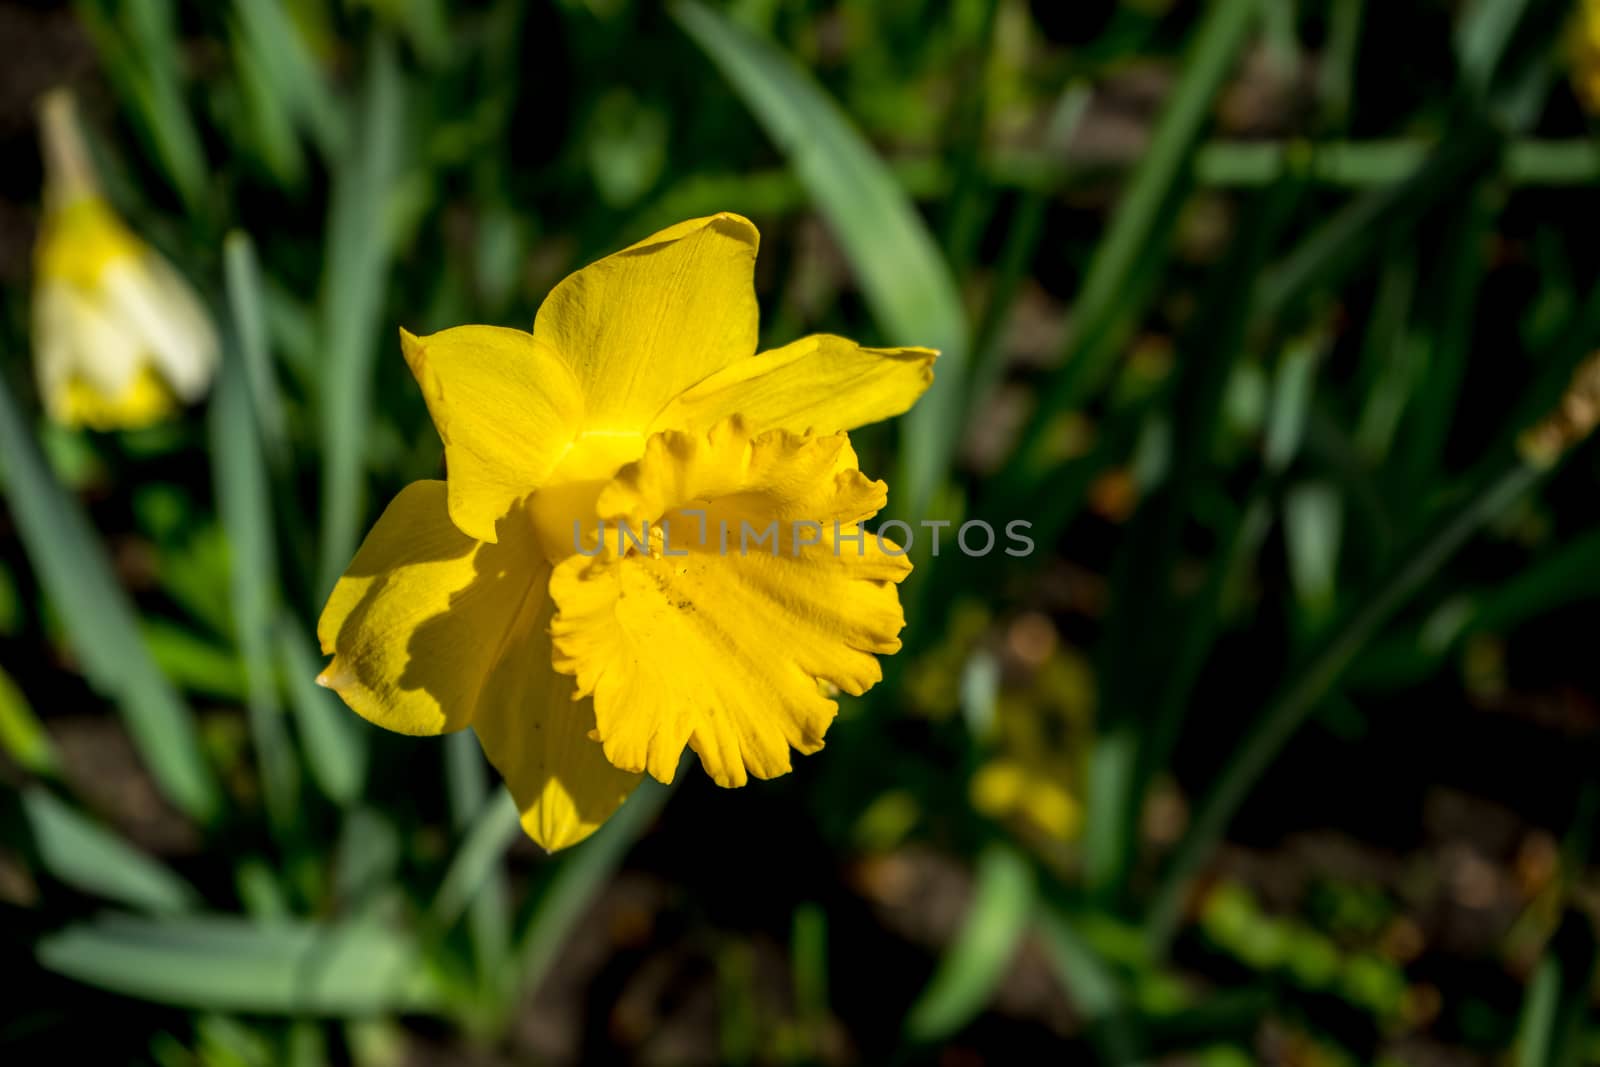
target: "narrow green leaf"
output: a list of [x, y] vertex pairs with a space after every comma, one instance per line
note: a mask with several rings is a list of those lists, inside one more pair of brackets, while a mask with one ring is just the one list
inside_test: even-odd
[[[1213, 271], [1197, 313], [1179, 345], [1185, 354], [1157, 412], [1149, 419], [1132, 468], [1146, 495], [1124, 539], [1112, 577], [1111, 611], [1098, 655], [1102, 708], [1099, 738], [1089, 760], [1089, 814], [1084, 845], [1084, 882], [1104, 902], [1120, 897], [1136, 850], [1145, 787], [1156, 770], [1150, 746], [1172, 728], [1156, 719], [1163, 681], [1171, 677], [1170, 653], [1190, 605], [1178, 597], [1181, 542], [1198, 493], [1207, 484], [1213, 448], [1226, 403], [1228, 383], [1247, 348], [1255, 288], [1247, 283], [1261, 272], [1284, 225], [1299, 201], [1300, 183], [1289, 181], [1253, 199], [1226, 257]], [[1056, 529], [1040, 526], [1038, 536], [1052, 538]], [[1155, 454], [1160, 462], [1147, 464], [1141, 454]]]
[[207, 165], [201, 142], [184, 99], [182, 55], [177, 43], [176, 15], [171, 0], [153, 0], [124, 6], [121, 24], [110, 19], [93, 3], [81, 0], [74, 9], [105, 60], [115, 86], [149, 142], [160, 165], [190, 211], [202, 215], [207, 186]]
[[987, 1004], [1013, 958], [1022, 937], [1034, 915], [1035, 887], [1032, 873], [1025, 858], [1006, 846], [992, 846], [978, 857], [972, 902], [956, 939], [908, 1015], [905, 1033], [916, 1042], [933, 1042], [957, 1032]]
[[244, 110], [243, 119], [230, 132], [248, 150], [252, 150], [280, 187], [296, 191], [303, 187], [307, 170], [305, 156], [293, 121], [270, 81], [267, 70], [268, 64], [258, 53], [250, 39], [235, 27], [231, 27], [227, 36]]
[[271, 463], [280, 466], [287, 462], [288, 442], [282, 397], [271, 362], [263, 284], [253, 244], [248, 234], [235, 229], [224, 240], [224, 273], [230, 311], [263, 449]]
[[294, 25], [288, 8], [271, 0], [235, 0], [234, 6], [239, 25], [252, 53], [261, 65], [263, 77], [281, 108], [309, 131], [324, 157], [331, 160], [338, 158], [347, 124], [323, 72]]
[[828, 944], [828, 922], [826, 910], [819, 903], [807, 902], [798, 906], [793, 914], [791, 936], [791, 956], [797, 1018], [812, 1043], [813, 1054], [819, 1051], [829, 1015]]
[[[520, 814], [506, 789], [488, 780], [485, 759], [474, 731], [462, 730], [445, 738], [445, 775], [452, 825], [466, 836], [440, 885], [432, 909], [432, 920], [443, 930], [452, 925], [464, 901], [473, 957], [484, 998], [497, 1004], [506, 1001], [511, 922], [510, 893], [502, 863], [505, 853], [521, 833]], [[497, 818], [511, 823], [497, 836], [492, 825]]]
[[1354, 657], [1435, 572], [1487, 523], [1498, 516], [1540, 481], [1547, 472], [1517, 458], [1480, 473], [1463, 502], [1398, 558], [1392, 569], [1379, 577], [1286, 680], [1201, 799], [1191, 823], [1167, 867], [1147, 918], [1147, 935], [1156, 956], [1164, 952], [1176, 928], [1189, 882], [1224, 832], [1245, 798], [1282, 748], [1342, 676]]
[[37, 957], [45, 968], [108, 991], [184, 1008], [276, 1014], [348, 1016], [426, 1010], [438, 1004], [439, 991], [415, 944], [404, 932], [374, 923], [322, 923], [288, 920], [254, 922], [234, 917], [199, 915], [148, 919], [111, 915], [73, 926], [40, 940]]
[[369, 737], [365, 723], [354, 712], [345, 707], [333, 693], [315, 683], [322, 666], [311, 643], [296, 620], [284, 614], [277, 628], [277, 652], [306, 761], [314, 781], [326, 796], [344, 808], [354, 803], [361, 793], [368, 762]]
[[113, 832], [59, 800], [45, 787], [31, 786], [20, 792], [22, 811], [42, 866], [49, 874], [76, 889], [153, 913], [178, 913], [195, 907], [200, 897], [189, 884], [160, 862], [136, 849]]
[[326, 365], [321, 417], [323, 445], [322, 522], [319, 593], [326, 595], [355, 552], [364, 510], [364, 464], [371, 414], [372, 377], [379, 339], [395, 337], [381, 328], [390, 252], [385, 212], [396, 176], [403, 122], [401, 78], [392, 42], [382, 37], [370, 55], [355, 150], [338, 165], [333, 182], [321, 307], [321, 335]]
[[294, 822], [298, 802], [299, 770], [284, 723], [276, 677], [272, 630], [276, 618], [279, 582], [268, 477], [243, 357], [233, 345], [227, 346], [208, 415], [214, 481], [220, 519], [228, 537], [230, 549], [229, 587], [235, 634], [245, 663], [248, 717], [267, 810], [275, 826], [286, 827]]
[[634, 841], [650, 826], [672, 790], [647, 777], [610, 820], [588, 840], [566, 852], [550, 881], [532, 907], [525, 928], [518, 941], [513, 963], [517, 970], [516, 986], [528, 992], [537, 989], [547, 974], [563, 944], [621, 862]]
[[1103, 383], [1123, 347], [1121, 341], [1134, 326], [1141, 302], [1128, 299], [1136, 275], [1151, 267], [1145, 260], [1159, 258], [1175, 216], [1173, 201], [1186, 179], [1186, 168], [1221, 87], [1259, 14], [1261, 0], [1213, 0], [1194, 34], [1179, 77], [1109, 226], [1095, 251], [1074, 305], [1062, 364], [1045, 388], [1013, 459], [1024, 482], [1039, 477], [1050, 464], [1042, 450], [1055, 415], [1075, 409]]
[[1566, 913], [1528, 987], [1517, 1029], [1515, 1059], [1516, 1067], [1574, 1067], [1591, 1061], [1585, 1057], [1585, 1027], [1596, 969], [1597, 941], [1591, 919], [1576, 908]]
[[1457, 27], [1456, 46], [1459, 67], [1467, 83], [1479, 94], [1486, 91], [1518, 25], [1529, 7], [1529, 0], [1477, 0], [1466, 5]]
[[198, 633], [190, 627], [160, 618], [150, 618], [140, 622], [139, 630], [156, 666], [172, 684], [183, 691], [221, 700], [243, 702], [247, 696], [248, 689], [244, 662], [235, 649]]
[[0, 470], [19, 533], [43, 587], [59, 611], [75, 651], [92, 685], [116, 701], [136, 747], [164, 792], [181, 811], [206, 823], [218, 812], [220, 798], [212, 771], [204, 759], [190, 710], [157, 669], [139, 633], [133, 606], [119, 585], [81, 510], [52, 477], [5, 383], [0, 380]]
[[49, 735], [39, 721], [27, 699], [11, 678], [0, 668], [0, 748], [20, 767], [36, 775], [53, 776], [59, 772], [60, 761]]
[[1312, 482], [1294, 486], [1286, 495], [1284, 502], [1284, 529], [1290, 576], [1298, 601], [1310, 620], [1320, 623], [1332, 608], [1335, 600], [1339, 553], [1343, 524], [1343, 499], [1335, 487], [1325, 482]]
[[695, 0], [681, 0], [671, 8], [680, 25], [712, 59], [790, 162], [855, 269], [867, 301], [888, 343], [931, 347], [941, 350], [934, 385], [903, 420], [902, 474], [896, 489], [913, 514], [921, 514], [943, 477], [956, 443], [967, 363], [968, 329], [958, 289], [934, 239], [901, 186], [840, 109], [805, 71], [777, 48]]
[[511, 845], [521, 834], [520, 813], [508, 790], [498, 789], [485, 798], [478, 814], [473, 820], [442, 881], [431, 906], [431, 919], [443, 929], [453, 925], [467, 905], [491, 876]]

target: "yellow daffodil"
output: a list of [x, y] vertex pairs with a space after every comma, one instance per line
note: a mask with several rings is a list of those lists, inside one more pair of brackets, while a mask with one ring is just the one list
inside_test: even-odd
[[745, 218], [724, 213], [674, 226], [565, 278], [541, 305], [532, 332], [466, 325], [421, 338], [402, 332], [402, 348], [444, 444], [448, 478], [411, 484], [388, 506], [329, 599], [318, 628], [322, 647], [334, 659], [320, 678], [367, 720], [399, 732], [423, 736], [471, 726], [513, 792], [528, 835], [552, 851], [584, 839], [622, 803], [645, 772], [668, 783], [687, 744], [717, 784], [733, 787], [790, 771], [792, 750], [815, 752], [836, 710], [833, 692], [860, 694], [882, 678], [876, 655], [896, 652], [904, 622], [896, 585], [911, 569], [899, 548], [860, 529], [886, 502], [886, 486], [861, 474], [845, 431], [904, 412], [931, 382], [934, 352], [922, 348], [872, 349], [835, 336], [815, 335], [758, 356], [753, 270], [759, 234]]
[[35, 252], [36, 277], [33, 298], [33, 335], [37, 381], [48, 412], [57, 422], [100, 429], [134, 428], [158, 421], [204, 392], [212, 378], [218, 354], [216, 335], [194, 291], [160, 255], [127, 229], [99, 193], [77, 124], [71, 97], [61, 90], [45, 97], [40, 110], [46, 172], [44, 215]]

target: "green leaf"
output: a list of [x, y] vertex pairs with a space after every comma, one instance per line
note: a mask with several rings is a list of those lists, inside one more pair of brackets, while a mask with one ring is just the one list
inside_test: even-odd
[[1150, 268], [1149, 259], [1160, 259], [1176, 215], [1173, 203], [1188, 177], [1188, 163], [1209, 116], [1213, 102], [1259, 14], [1261, 0], [1215, 0], [1209, 6], [1186, 53], [1181, 74], [1168, 95], [1166, 105], [1115, 212], [1109, 228], [1097, 247], [1072, 310], [1063, 363], [1045, 388], [1013, 460], [1024, 483], [1041, 476], [1050, 464], [1044, 449], [1052, 421], [1060, 412], [1075, 410], [1106, 380], [1143, 301], [1128, 299], [1136, 277]]
[[518, 969], [516, 986], [529, 991], [538, 988], [576, 923], [592, 905], [601, 888], [619, 866], [631, 845], [651, 824], [671, 793], [671, 788], [647, 777], [616, 813], [591, 838], [566, 852], [554, 874], [534, 903], [516, 949], [513, 965]]
[[75, 651], [92, 685], [116, 701], [135, 745], [163, 791], [181, 811], [204, 823], [218, 813], [220, 798], [212, 770], [203, 757], [191, 711], [155, 665], [141, 637], [132, 603], [117, 583], [108, 560], [81, 510], [52, 477], [6, 385], [0, 380], [0, 469], [18, 531], [46, 593], [59, 611]]
[[1596, 968], [1597, 948], [1595, 933], [1590, 920], [1578, 910], [1568, 911], [1528, 986], [1517, 1030], [1515, 1053], [1515, 1067], [1578, 1067], [1579, 1062], [1591, 1062], [1584, 1058], [1584, 1031]]
[[230, 546], [229, 591], [235, 633], [245, 663], [248, 718], [268, 814], [277, 827], [288, 827], [295, 819], [300, 771], [285, 727], [276, 678], [272, 631], [277, 609], [279, 583], [268, 476], [244, 359], [233, 344], [226, 346], [209, 414], [210, 441], [217, 506]]
[[[486, 761], [475, 733], [464, 730], [445, 738], [445, 777], [452, 825], [467, 835], [440, 885], [432, 906], [432, 920], [443, 928], [451, 926], [463, 905], [468, 909], [467, 925], [483, 999], [500, 1004], [506, 1000], [511, 927], [510, 890], [501, 860], [521, 832], [519, 812], [506, 789], [488, 780]], [[496, 835], [493, 823], [506, 823]]]
[[355, 553], [364, 509], [364, 463], [371, 412], [372, 375], [380, 336], [392, 343], [396, 335], [381, 328], [390, 255], [385, 212], [395, 181], [403, 123], [403, 88], [392, 42], [380, 37], [369, 60], [356, 148], [337, 166], [333, 181], [321, 307], [321, 337], [326, 364], [321, 416], [323, 447], [322, 520], [319, 592], [326, 595]]
[[936, 243], [906, 193], [834, 101], [805, 72], [777, 48], [694, 0], [682, 0], [671, 8], [680, 25], [711, 58], [788, 159], [856, 271], [867, 302], [889, 343], [940, 349], [934, 385], [903, 420], [903, 468], [897, 490], [913, 515], [922, 512], [944, 475], [956, 443], [967, 368], [968, 329], [959, 291]]
[[182, 50], [178, 47], [176, 15], [171, 0], [149, 0], [124, 6], [121, 24], [107, 17], [96, 4], [82, 0], [74, 8], [103, 58], [111, 80], [152, 147], [157, 160], [191, 212], [201, 214], [208, 185], [207, 164], [201, 141], [184, 99]]
[[1189, 881], [1226, 830], [1235, 813], [1284, 746], [1344, 674], [1353, 659], [1381, 629], [1470, 538], [1538, 484], [1548, 471], [1515, 458], [1481, 468], [1461, 503], [1421, 537], [1380, 576], [1292, 670], [1203, 795], [1188, 828], [1168, 864], [1147, 916], [1146, 931], [1154, 956], [1164, 952], [1175, 932]]
[[138, 850], [111, 831], [66, 804], [42, 786], [24, 788], [20, 798], [24, 817], [43, 868], [58, 880], [77, 889], [153, 913], [177, 913], [196, 907], [199, 897], [191, 886], [163, 864]]
[[0, 748], [20, 767], [36, 775], [53, 776], [59, 772], [60, 761], [50, 737], [38, 719], [25, 696], [8, 675], [0, 668]]
[[197, 633], [191, 628], [162, 619], [151, 618], [141, 622], [139, 629], [155, 663], [170, 682], [184, 691], [222, 700], [241, 702], [246, 698], [247, 684], [244, 664], [236, 650]]
[[262, 447], [270, 461], [276, 465], [286, 464], [289, 450], [282, 397], [272, 365], [265, 307], [266, 298], [253, 243], [247, 233], [235, 230], [224, 239], [224, 274], [229, 306]]
[[489, 879], [509, 848], [521, 835], [520, 813], [508, 790], [500, 789], [486, 797], [451, 862], [436, 894], [431, 909], [432, 919], [443, 929], [452, 925]]
[[412, 938], [398, 930], [370, 922], [324, 923], [288, 920], [254, 922], [240, 918], [204, 915], [144, 919], [113, 914], [42, 938], [36, 951], [40, 963], [47, 969], [111, 992], [185, 1008], [262, 1013], [344, 1016], [426, 1010], [437, 1005], [440, 993]]
[[286, 682], [292, 712], [312, 778], [327, 797], [343, 807], [350, 807], [360, 796], [369, 760], [369, 729], [356, 713], [345, 707], [333, 693], [315, 683], [322, 666], [310, 640], [302, 630], [299, 621], [285, 614], [277, 626], [277, 654]]
[[916, 1042], [931, 1042], [952, 1035], [980, 1012], [1001, 981], [1034, 914], [1035, 886], [1031, 870], [1023, 856], [1008, 847], [993, 846], [978, 857], [973, 899], [959, 934], [909, 1013], [905, 1033]]
[[338, 158], [347, 123], [321, 69], [294, 25], [289, 7], [270, 0], [235, 0], [234, 7], [243, 38], [250, 52], [260, 65], [262, 78], [279, 108], [308, 130], [326, 159]]

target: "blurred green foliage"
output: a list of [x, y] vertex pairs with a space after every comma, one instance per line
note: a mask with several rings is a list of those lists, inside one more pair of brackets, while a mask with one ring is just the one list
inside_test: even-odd
[[[8, 285], [0, 323], [0, 741], [5, 750], [0, 882], [14, 995], [0, 1039], [6, 1060], [183, 1064], [464, 1063], [494, 1047], [519, 1062], [1002, 1062], [1067, 1055], [1105, 1063], [1593, 1063], [1595, 676], [1587, 638], [1600, 588], [1594, 450], [1575, 432], [1554, 451], [1518, 448], [1519, 436], [1555, 409], [1584, 422], [1574, 373], [1600, 342], [1600, 250], [1590, 229], [1600, 147], [1569, 83], [1569, 5], [1538, 0], [1372, 4], [1359, 0], [898, 0], [894, 3], [352, 0], [81, 0], [69, 9], [7, 7], [46, 60], [0, 77], [14, 119], [62, 72], [83, 99], [110, 199], [205, 292], [226, 341], [208, 411], [140, 433], [90, 436], [43, 425], [29, 384], [27, 285]], [[319, 687], [312, 622], [366, 527], [400, 486], [440, 470], [441, 448], [397, 352], [396, 330], [529, 321], [542, 295], [566, 272], [673, 221], [725, 209], [761, 225], [763, 340], [819, 331], [943, 349], [934, 390], [904, 420], [857, 435], [866, 470], [890, 472], [892, 517], [1031, 523], [1027, 558], [918, 550], [903, 651], [790, 779], [721, 795], [694, 776], [676, 793], [647, 784], [594, 839], [556, 858], [534, 856], [470, 737], [407, 745], [370, 728]], [[635, 984], [657, 970], [694, 985], [697, 959], [714, 1018], [674, 1054], [648, 1037], [695, 1008], [664, 995], [641, 1024]], [[19, 163], [5, 180], [10, 281], [26, 281], [24, 217], [37, 212], [38, 170]], [[1423, 817], [1461, 792], [1514, 814], [1514, 832], [1481, 815], [1443, 844]], [[518, 1021], [560, 987], [563, 1042], [540, 1045]], [[1304, 858], [1293, 834], [1332, 833], [1344, 859]], [[641, 916], [626, 887], [663, 886]]]

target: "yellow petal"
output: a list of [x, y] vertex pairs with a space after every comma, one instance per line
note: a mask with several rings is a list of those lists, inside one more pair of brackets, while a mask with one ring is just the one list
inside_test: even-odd
[[499, 544], [481, 544], [457, 530], [447, 514], [445, 482], [419, 481], [403, 489], [370, 532], [329, 599], [317, 628], [323, 651], [335, 658], [318, 680], [337, 691], [350, 707], [375, 724], [404, 734], [429, 735], [462, 728], [474, 720], [484, 687], [521, 615], [531, 603], [536, 611], [545, 594], [541, 579], [545, 568], [527, 516], [519, 511], [501, 522]]
[[127, 228], [103, 199], [95, 195], [73, 197], [48, 210], [42, 222], [35, 252], [35, 270], [40, 281], [67, 283], [85, 291], [96, 290], [104, 271], [113, 264], [139, 259], [149, 253], [147, 246]]
[[114, 394], [104, 394], [84, 378], [76, 376], [69, 378], [56, 396], [48, 401], [52, 417], [66, 426], [82, 426], [101, 431], [142, 428], [164, 420], [177, 409], [175, 395], [151, 366], [145, 365], [124, 389]]
[[[591, 700], [573, 700], [573, 678], [553, 670], [549, 626], [551, 611], [549, 597], [540, 595], [537, 610], [524, 611], [506, 652], [486, 680], [473, 726], [489, 759], [500, 772], [518, 805], [525, 833], [550, 852], [576, 844], [593, 833], [625, 800], [640, 781], [640, 775], [615, 769], [606, 759], [600, 746], [590, 735], [596, 724]], [[549, 579], [547, 564], [540, 575], [541, 584]]]
[[558, 284], [538, 311], [534, 334], [557, 352], [577, 376], [587, 403], [586, 427], [611, 431], [643, 431], [672, 397], [724, 367], [755, 352], [759, 314], [753, 287], [753, 268], [760, 236], [749, 220], [727, 213], [681, 223], [580, 270]]
[[445, 446], [448, 480], [449, 516], [462, 531], [479, 541], [496, 541], [496, 523], [553, 470], [580, 428], [583, 411], [582, 393], [565, 364], [530, 334], [512, 329], [474, 325], [453, 328], [420, 339], [402, 330], [402, 348]]
[[777, 428], [799, 433], [829, 433], [852, 429], [903, 413], [931, 385], [936, 351], [922, 348], [865, 348], [845, 338], [831, 335], [812, 335], [783, 347], [732, 364], [681, 394], [657, 417], [655, 429], [706, 430], [729, 415], [741, 415], [753, 433]]
[[[599, 499], [602, 516], [662, 519], [670, 525], [666, 540], [653, 540], [648, 551], [621, 550], [608, 538], [596, 557], [574, 556], [557, 565], [549, 587], [558, 611], [551, 625], [557, 669], [576, 675], [578, 693], [593, 696], [599, 738], [611, 763], [670, 781], [686, 742], [698, 753], [707, 772], [722, 786], [742, 786], [750, 775], [766, 779], [790, 770], [790, 750], [817, 751], [837, 708], [820, 682], [857, 696], [882, 678], [875, 654], [896, 652], [904, 620], [895, 586], [911, 569], [897, 548], [860, 532], [856, 522], [883, 504], [883, 486], [862, 477], [843, 436], [809, 438], [777, 432], [753, 439], [735, 422], [705, 435], [659, 433]], [[740, 545], [743, 530], [762, 531], [776, 523], [770, 543]], [[705, 511], [709, 529], [702, 539], [690, 507]], [[817, 525], [796, 530], [797, 520]]]

